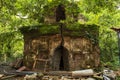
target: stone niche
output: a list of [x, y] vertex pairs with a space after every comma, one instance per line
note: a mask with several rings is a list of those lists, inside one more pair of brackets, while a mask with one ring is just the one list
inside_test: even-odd
[[32, 70], [47, 71], [67, 71], [78, 70], [88, 68], [98, 67], [100, 62], [100, 54], [98, 42], [99, 31], [99, 27], [95, 25], [78, 25], [82, 28], [76, 29], [72, 29], [64, 28], [63, 32], [64, 38], [64, 46], [62, 46], [60, 45], [61, 41], [61, 37], [59, 29], [59, 26], [54, 26], [54, 27], [45, 25], [47, 26], [46, 31], [43, 30], [44, 26], [41, 25], [33, 28], [29, 27], [24, 27], [20, 29], [24, 37], [24, 57], [23, 62], [25, 66]]

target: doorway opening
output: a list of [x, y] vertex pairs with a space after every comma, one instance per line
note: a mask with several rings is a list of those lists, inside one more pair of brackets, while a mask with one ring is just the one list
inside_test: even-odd
[[69, 69], [69, 51], [63, 46], [58, 46], [54, 51], [54, 53], [52, 59], [52, 70], [56, 71], [60, 71], [58, 70], [63, 71], [68, 71]]

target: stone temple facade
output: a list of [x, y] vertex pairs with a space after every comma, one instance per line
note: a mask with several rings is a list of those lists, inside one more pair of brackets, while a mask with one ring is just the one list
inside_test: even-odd
[[[25, 29], [21, 29], [21, 31], [24, 37], [24, 57], [23, 61], [24, 65], [30, 69], [34, 70], [45, 71], [67, 71], [78, 70], [88, 68], [98, 67], [100, 62], [100, 52], [99, 48], [98, 39], [97, 41], [99, 34], [98, 29], [96, 29], [96, 26], [90, 26], [91, 30], [88, 29], [89, 27], [89, 25], [87, 25], [88, 27], [86, 28], [82, 27], [84, 28], [80, 30], [69, 30], [65, 29], [63, 32], [64, 36], [64, 46], [62, 46], [60, 45], [61, 41], [61, 34], [58, 33], [60, 32], [49, 34], [51, 33], [41, 33], [40, 29], [42, 29], [43, 28], [37, 29], [31, 29], [27, 28], [24, 30]], [[93, 30], [91, 29], [95, 27], [96, 30]], [[77, 35], [74, 33], [78, 33]], [[89, 32], [90, 36], [88, 34]], [[81, 24], [80, 26], [82, 26]]]

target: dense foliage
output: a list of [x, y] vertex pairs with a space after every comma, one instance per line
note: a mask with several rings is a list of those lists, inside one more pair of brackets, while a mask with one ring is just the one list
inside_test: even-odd
[[[65, 4], [66, 14], [68, 14], [69, 15], [66, 20], [67, 23], [74, 23], [73, 17], [72, 19], [71, 16], [76, 17], [80, 13], [83, 17], [82, 16], [83, 21], [80, 20], [79, 23], [84, 24], [96, 24], [100, 26], [101, 26], [99, 32], [100, 37], [99, 38], [99, 43], [101, 51], [101, 60], [103, 63], [114, 64], [118, 64], [118, 51], [117, 36], [115, 32], [110, 29], [112, 27], [120, 27], [120, 11], [119, 7], [120, 3], [120, 0], [0, 0], [0, 47], [1, 51], [0, 49], [1, 60], [2, 59], [6, 61], [7, 57], [11, 58], [19, 57], [23, 52], [23, 38], [19, 30], [20, 27], [23, 26], [39, 25], [39, 24], [43, 23], [44, 19], [44, 16], [51, 15], [53, 15], [54, 10], [53, 8], [57, 6], [59, 4]], [[47, 31], [43, 29], [44, 33], [45, 32]]]

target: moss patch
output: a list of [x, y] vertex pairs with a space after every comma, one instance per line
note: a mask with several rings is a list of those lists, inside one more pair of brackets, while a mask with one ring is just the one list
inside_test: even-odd
[[[73, 23], [64, 25], [63, 30], [64, 37], [65, 36], [80, 37], [88, 38], [89, 39], [93, 42], [95, 43], [98, 42], [99, 30], [99, 26], [98, 26], [94, 24], [82, 24], [76, 23], [72, 24]], [[60, 29], [59, 25], [52, 25], [48, 24], [50, 25], [42, 24], [41, 25], [33, 26], [24, 26], [20, 28], [20, 31], [24, 34], [39, 35], [44, 35], [59, 34], [60, 33]]]
[[41, 24], [42, 25], [30, 26], [24, 26], [20, 28], [20, 30], [23, 34], [28, 33], [36, 32], [42, 35], [47, 34], [54, 34], [59, 32], [59, 28], [58, 30], [59, 26], [55, 25], [51, 25]]

